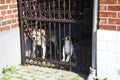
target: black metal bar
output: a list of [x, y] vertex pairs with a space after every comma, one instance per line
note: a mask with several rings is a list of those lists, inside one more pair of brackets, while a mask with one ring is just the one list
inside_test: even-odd
[[65, 0], [64, 0], [63, 5], [64, 10], [63, 15], [64, 13], [64, 20], [66, 17], [66, 4]]
[[55, 31], [56, 25], [55, 21], [53, 25], [54, 25], [54, 33], [53, 33], [55, 37], [55, 41], [56, 41], [54, 45], [54, 47], [55, 59], [56, 61], [56, 57], [58, 53], [57, 52], [58, 48], [57, 41], [56, 30]]
[[[50, 58], [52, 61], [52, 44], [50, 40]], [[52, 36], [51, 33], [51, 23], [49, 21], [49, 27], [48, 25], [49, 29], [49, 34], [47, 34], [51, 37]]]
[[51, 14], [50, 11], [51, 13], [50, 6], [50, 1], [48, 1], [48, 12], [49, 18], [51, 18]]
[[35, 60], [48, 62], [55, 64], [57, 64], [67, 66], [75, 67], [77, 65], [75, 63], [69, 62], [65, 62], [52, 60], [45, 59], [39, 58], [35, 58], [25, 57], [25, 59]]
[[30, 20], [34, 20], [32, 21], [38, 20], [42, 22], [55, 22], [59, 23], [57, 22], [64, 23], [77, 23], [90, 24], [92, 22], [90, 21], [86, 23], [85, 20], [74, 20], [62, 19], [57, 19], [51, 18], [53, 19], [45, 18], [35, 18], [25, 17], [21, 17], [21, 19]]
[[60, 55], [60, 61], [62, 56], [61, 55], [62, 50], [61, 52], [61, 23], [58, 23], [59, 27], [59, 43]]
[[[23, 21], [21, 17], [22, 17], [22, 14], [19, 14], [19, 20], [20, 30], [20, 34], [21, 38], [20, 36], [21, 46], [21, 62], [24, 66], [25, 62], [25, 49], [24, 46], [25, 48], [24, 36], [23, 32], [24, 34], [23, 29]], [[22, 2], [21, 4], [22, 0], [18, 0], [18, 4], [20, 13], [22, 13], [22, 8], [19, 7], [22, 7]]]
[[55, 20], [55, 0], [53, 0], [53, 17]]
[[69, 14], [69, 19], [71, 19], [71, 0], [69, 0], [68, 5], [69, 3], [69, 11], [68, 16]]
[[46, 8], [46, 2], [47, 1], [43, 0], [44, 9], [43, 10], [44, 14], [43, 12], [44, 16], [45, 18], [46, 16], [46, 10], [45, 12]]
[[61, 18], [60, 13], [61, 13], [60, 10], [60, 0], [58, 0], [58, 18], [60, 19]]

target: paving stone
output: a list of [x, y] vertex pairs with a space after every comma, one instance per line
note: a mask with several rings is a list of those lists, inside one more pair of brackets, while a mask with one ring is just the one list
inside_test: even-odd
[[51, 68], [43, 67], [35, 66], [31, 66], [27, 65], [29, 66], [20, 66], [16, 67], [15, 72], [14, 70], [14, 74], [13, 72], [9, 72], [6, 74], [1, 76], [0, 74], [0, 80], [3, 79], [1, 80], [5, 80], [2, 78], [6, 77], [4, 78], [10, 78], [10, 80], [70, 80], [75, 77], [77, 76], [79, 79], [77, 80], [84, 80], [79, 77], [81, 76], [78, 76], [78, 74], [68, 71], [55, 69]]
[[18, 80], [20, 79], [14, 77], [9, 80]]
[[4, 74], [0, 73], [0, 78], [4, 77]]

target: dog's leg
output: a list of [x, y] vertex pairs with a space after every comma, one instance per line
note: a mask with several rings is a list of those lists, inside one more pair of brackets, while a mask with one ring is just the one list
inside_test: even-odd
[[31, 57], [34, 58], [35, 58], [35, 45], [33, 45]]
[[70, 62], [69, 61], [71, 57], [71, 56], [69, 53], [66, 60], [66, 62]]
[[63, 48], [63, 52], [62, 53], [63, 57], [62, 61], [65, 61], [65, 55], [64, 46]]
[[42, 44], [43, 51], [42, 55], [42, 59], [45, 59], [46, 51], [46, 45], [44, 44]]

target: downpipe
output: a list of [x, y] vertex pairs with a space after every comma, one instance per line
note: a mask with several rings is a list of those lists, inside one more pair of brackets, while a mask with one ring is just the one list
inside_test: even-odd
[[96, 80], [96, 76], [97, 62], [97, 34], [98, 20], [98, 9], [99, 1], [97, 0], [93, 0], [93, 24], [92, 37], [92, 66], [90, 68], [90, 72], [88, 76], [87, 80]]

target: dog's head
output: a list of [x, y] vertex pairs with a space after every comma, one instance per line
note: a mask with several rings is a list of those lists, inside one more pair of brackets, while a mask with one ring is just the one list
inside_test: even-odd
[[70, 36], [66, 36], [65, 39], [65, 41], [71, 41], [71, 37]]
[[37, 41], [41, 39], [41, 32], [38, 30], [33, 30], [31, 33], [31, 39], [34, 41], [38, 40]]

